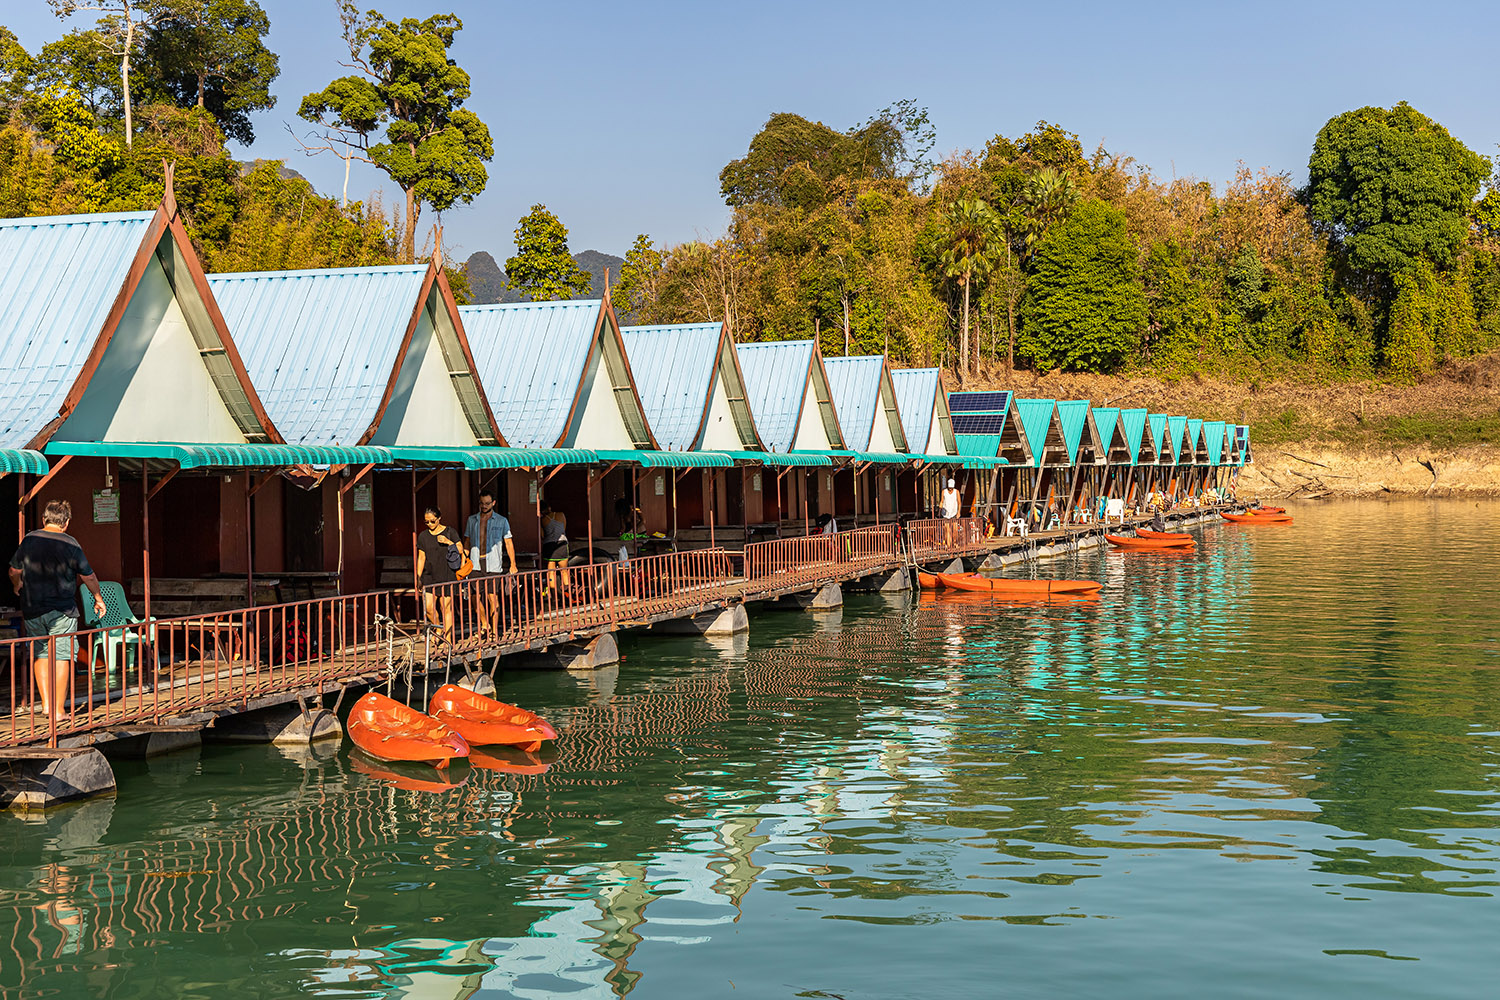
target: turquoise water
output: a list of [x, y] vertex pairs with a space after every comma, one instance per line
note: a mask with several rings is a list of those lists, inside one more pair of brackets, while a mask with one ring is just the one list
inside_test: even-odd
[[501, 763], [544, 773], [456, 767], [446, 791], [433, 771], [375, 775], [344, 746], [296, 752], [219, 746], [117, 767], [118, 797], [57, 810], [39, 820], [0, 815], [0, 996], [133, 997], [966, 997], [1483, 997], [1497, 995], [1500, 944], [1500, 504], [1414, 503], [1296, 507], [1293, 528], [1210, 527], [1190, 556], [1091, 552], [1043, 563], [1035, 573], [1104, 580], [1099, 601], [999, 605], [980, 597], [854, 598], [836, 615], [752, 610], [750, 636], [732, 642], [626, 635], [621, 667], [586, 676], [502, 673], [501, 693], [552, 718], [561, 734], [555, 754]]

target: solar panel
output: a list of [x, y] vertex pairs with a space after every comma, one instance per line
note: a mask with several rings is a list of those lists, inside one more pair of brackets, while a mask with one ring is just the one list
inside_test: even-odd
[[1238, 425], [1235, 429], [1235, 437], [1238, 442], [1242, 443], [1248, 438], [1248, 427], [1244, 425]]
[[990, 413], [956, 412], [952, 416], [952, 425], [955, 433], [972, 434], [997, 434], [1003, 432], [1006, 416], [1003, 412]]
[[997, 411], [1002, 412], [1007, 408], [1011, 393], [1006, 390], [996, 392], [955, 392], [949, 394], [949, 408], [951, 412], [968, 411]]

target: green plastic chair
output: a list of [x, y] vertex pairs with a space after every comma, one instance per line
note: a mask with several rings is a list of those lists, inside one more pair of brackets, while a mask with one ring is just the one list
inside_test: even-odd
[[[94, 637], [91, 660], [102, 648], [108, 673], [113, 674], [117, 667], [117, 648], [124, 645], [127, 669], [138, 660], [137, 652], [145, 640], [140, 630], [131, 630], [127, 627], [147, 623], [135, 616], [129, 605], [122, 585], [114, 582], [101, 582], [99, 586], [106, 605], [105, 615], [101, 618], [94, 617], [92, 593], [80, 586], [80, 603], [83, 609], [82, 629], [107, 629]], [[155, 642], [154, 628], [146, 630], [146, 637]], [[154, 617], [147, 621], [155, 622]]]

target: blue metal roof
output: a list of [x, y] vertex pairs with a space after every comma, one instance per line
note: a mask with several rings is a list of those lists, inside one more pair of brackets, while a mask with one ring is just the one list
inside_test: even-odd
[[885, 417], [880, 398], [881, 376], [886, 362], [882, 356], [837, 357], [824, 359], [824, 367], [828, 377], [831, 394], [846, 446], [856, 452], [869, 448], [876, 417]]
[[427, 266], [426, 265], [216, 274], [208, 282], [269, 416], [290, 444], [356, 444], [371, 427], [396, 365], [405, 334], [418, 305]]
[[564, 438], [602, 309], [601, 299], [463, 306], [458, 308], [474, 355], [476, 366], [497, 423], [506, 441], [514, 447], [553, 447]]
[[658, 444], [664, 450], [686, 450], [694, 448], [710, 399], [723, 329], [720, 323], [622, 327], [621, 333], [643, 407]]
[[135, 212], [0, 220], [0, 302], [5, 307], [0, 310], [0, 447], [20, 449], [31, 443], [58, 414], [96, 343], [110, 311], [127, 280], [129, 270], [148, 233], [154, 212]]
[[918, 369], [893, 369], [890, 374], [908, 447], [914, 452], [925, 451], [930, 439], [933, 424], [937, 417], [937, 400], [941, 387], [940, 368], [922, 368]]
[[[795, 440], [801, 406], [806, 395], [815, 345], [811, 340], [744, 343], [737, 345], [738, 358], [745, 381], [746, 392], [759, 434], [768, 451], [784, 453], [790, 451]], [[820, 419], [820, 414], [808, 413], [801, 417], [808, 420]]]
[[1142, 442], [1146, 437], [1145, 431], [1148, 420], [1148, 411], [1143, 408], [1120, 409], [1118, 418], [1126, 443], [1131, 455], [1131, 465], [1139, 465]]

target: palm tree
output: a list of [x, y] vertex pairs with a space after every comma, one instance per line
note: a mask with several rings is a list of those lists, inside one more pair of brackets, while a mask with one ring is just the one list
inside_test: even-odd
[[969, 200], [959, 199], [949, 206], [945, 214], [945, 240], [941, 258], [945, 277], [956, 279], [963, 292], [959, 374], [961, 383], [967, 376], [969, 363], [969, 326], [971, 289], [976, 276], [982, 279], [992, 268], [996, 251], [1002, 239], [998, 218], [988, 203], [978, 199]]
[[1070, 173], [1046, 166], [1027, 177], [1022, 193], [1026, 214], [1024, 242], [1028, 256], [1051, 225], [1068, 213], [1078, 199], [1078, 193]]

